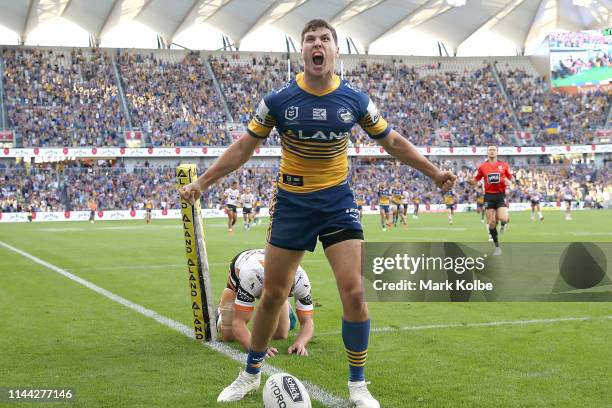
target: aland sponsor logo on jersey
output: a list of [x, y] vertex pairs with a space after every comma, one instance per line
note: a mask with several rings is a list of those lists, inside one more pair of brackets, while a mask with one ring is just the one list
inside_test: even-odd
[[313, 133], [308, 131], [300, 130], [297, 131], [297, 134], [290, 130], [285, 133], [291, 137], [296, 137], [301, 140], [319, 140], [323, 141], [340, 140], [344, 139], [349, 137], [349, 132], [344, 131], [336, 132], [332, 131], [326, 132], [320, 130]]

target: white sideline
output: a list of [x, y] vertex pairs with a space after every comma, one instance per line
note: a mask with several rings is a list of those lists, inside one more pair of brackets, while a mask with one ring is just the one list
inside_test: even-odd
[[[63, 269], [36, 257], [4, 242], [0, 241], [1, 246], [74, 281], [122, 305], [156, 321], [161, 324], [167, 327], [175, 330], [189, 338], [193, 339], [193, 330], [189, 327], [181, 323], [159, 314], [153, 310], [144, 307], [109, 291]], [[348, 402], [341, 398], [333, 395], [313, 384], [302, 380], [311, 397], [328, 407], [348, 407]], [[242, 364], [246, 362], [246, 354], [236, 350], [223, 343], [203, 343], [202, 344], [209, 348], [226, 356]], [[285, 372], [269, 364], [265, 364], [261, 371], [268, 376], [273, 374]]]
[[[565, 317], [545, 319], [516, 320], [512, 321], [500, 321], [486, 322], [464, 323], [439, 324], [425, 325], [421, 325], [398, 327], [386, 327], [372, 328], [370, 332], [388, 332], [411, 331], [418, 331], [434, 329], [470, 328], [487, 327], [492, 327], [510, 325], [548, 324], [563, 322], [580, 321], [592, 321], [612, 319], [612, 315], [603, 315], [605, 316], [589, 317]], [[329, 331], [316, 334], [316, 336], [325, 336], [341, 334], [341, 331]]]

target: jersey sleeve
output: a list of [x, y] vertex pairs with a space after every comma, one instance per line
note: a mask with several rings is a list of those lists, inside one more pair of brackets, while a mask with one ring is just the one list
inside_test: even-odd
[[479, 166], [477, 172], [476, 176], [475, 177], [476, 181], [481, 181], [479, 180], [483, 179], [484, 175], [482, 168], [482, 166]]
[[256, 138], [263, 139], [267, 138], [276, 124], [276, 120], [270, 109], [273, 93], [270, 93], [261, 100], [255, 113], [248, 126], [247, 130], [250, 135]]
[[255, 307], [256, 297], [261, 293], [262, 285], [256, 277], [256, 273], [247, 267], [241, 270], [241, 274], [235, 301], [235, 306], [236, 310], [245, 311], [253, 311]]
[[373, 101], [365, 94], [361, 104], [361, 110], [359, 120], [359, 124], [371, 139], [381, 139], [385, 137], [390, 133], [391, 129], [386, 120], [382, 117]]
[[305, 271], [299, 267], [293, 295], [295, 298], [296, 312], [299, 314], [311, 314], [313, 311], [313, 305], [311, 293], [311, 287], [309, 279]]
[[504, 167], [505, 176], [509, 179], [513, 179], [513, 175], [510, 170], [509, 165], [506, 163]]

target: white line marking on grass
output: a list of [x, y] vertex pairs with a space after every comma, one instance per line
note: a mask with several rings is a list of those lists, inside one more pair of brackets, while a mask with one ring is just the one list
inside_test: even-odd
[[[147, 265], [117, 265], [111, 266], [89, 267], [80, 267], [68, 268], [74, 271], [92, 271], [133, 270], [151, 269], [178, 268], [184, 268], [186, 263], [181, 263], [179, 264], [169, 264]], [[228, 262], [209, 262], [209, 266], [226, 266]]]
[[[545, 319], [516, 320], [512, 321], [501, 321], [469, 323], [431, 324], [433, 325], [421, 325], [398, 327], [388, 327], [372, 328], [370, 332], [383, 332], [416, 331], [439, 329], [468, 328], [491, 327], [511, 325], [549, 324], [562, 322], [581, 321], [594, 321], [599, 320], [612, 319], [612, 315], [604, 315], [606, 316], [592, 317], [565, 317]], [[341, 334], [341, 331], [329, 331], [327, 332], [317, 333], [316, 336], [325, 336]]]
[[[63, 269], [8, 244], [0, 240], [0, 246], [1, 246], [26, 258], [92, 290], [124, 306], [152, 319], [169, 328], [173, 329], [191, 339], [193, 339], [193, 330], [189, 327], [181, 323], [159, 314], [153, 310], [144, 307], [109, 291]], [[330, 393], [311, 383], [302, 380], [312, 398], [320, 402], [327, 407], [348, 407], [347, 401]], [[203, 343], [203, 345], [228, 357], [244, 365], [247, 357], [245, 353], [238, 351], [223, 343]], [[269, 364], [265, 364], [262, 369], [262, 372], [267, 375], [285, 372]]]
[[170, 264], [148, 265], [118, 265], [112, 266], [90, 267], [80, 267], [70, 268], [71, 270], [76, 271], [91, 271], [124, 270], [158, 269], [169, 268], [174, 268], [183, 267], [186, 265], [183, 263], [179, 264]]

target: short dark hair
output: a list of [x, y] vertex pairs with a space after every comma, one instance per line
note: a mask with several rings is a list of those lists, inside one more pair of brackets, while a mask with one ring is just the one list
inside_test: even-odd
[[330, 30], [334, 39], [336, 45], [338, 44], [337, 35], [335, 28], [329, 23], [323, 19], [313, 19], [308, 22], [304, 27], [301, 34], [301, 43], [303, 43], [306, 32], [317, 30], [316, 29], [321, 27], [326, 28]]

